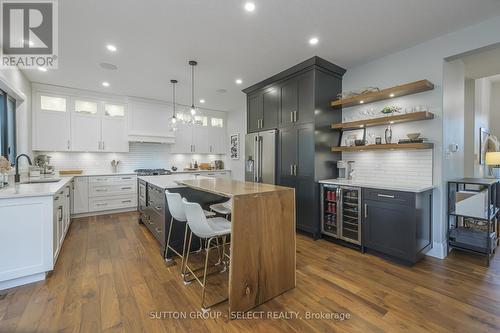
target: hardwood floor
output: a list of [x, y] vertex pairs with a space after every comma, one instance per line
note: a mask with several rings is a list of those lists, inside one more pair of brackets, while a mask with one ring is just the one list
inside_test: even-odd
[[[494, 258], [489, 268], [485, 267], [481, 258], [459, 253], [450, 255], [445, 261], [428, 258], [411, 268], [405, 267], [322, 240], [315, 241], [299, 235], [297, 241], [297, 287], [250, 312], [255, 317], [264, 316], [264, 319], [228, 320], [226, 303], [212, 309], [211, 316], [222, 315], [218, 318], [191, 319], [191, 315], [200, 315], [200, 286], [194, 283], [186, 286], [182, 283], [178, 265], [167, 267], [159, 254], [159, 247], [145, 227], [138, 225], [136, 213], [121, 214], [77, 219], [73, 221], [54, 272], [44, 281], [8, 290], [6, 297], [0, 300], [0, 332], [258, 332], [500, 332], [500, 259]], [[226, 274], [214, 274], [211, 278], [209, 301], [224, 297]], [[306, 319], [306, 312], [327, 315], [334, 313], [349, 314], [349, 319]], [[177, 319], [172, 311], [185, 311], [187, 319]], [[271, 315], [292, 317], [287, 319], [271, 319]], [[297, 311], [299, 318], [293, 317]]]

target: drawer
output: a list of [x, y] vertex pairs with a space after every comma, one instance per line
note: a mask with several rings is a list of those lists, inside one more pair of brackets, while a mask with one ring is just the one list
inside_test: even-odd
[[363, 200], [373, 200], [377, 201], [403, 205], [407, 206], [414, 207], [416, 198], [414, 193], [389, 190], [365, 188], [363, 192]]
[[148, 228], [158, 241], [163, 245], [165, 241], [165, 223], [163, 215], [161, 215], [155, 212], [150, 212], [150, 220], [148, 224]]
[[90, 197], [102, 196], [121, 195], [127, 195], [131, 194], [132, 195], [136, 193], [136, 188], [135, 183], [125, 184], [127, 183], [121, 184], [117, 184], [107, 185], [98, 183], [94, 183], [90, 185], [89, 193]]
[[135, 195], [128, 195], [124, 196], [104, 197], [93, 197], [89, 199], [89, 207], [90, 211], [99, 211], [115, 209], [127, 208], [132, 207], [136, 207], [137, 203], [137, 199]]
[[89, 182], [91, 185], [94, 184], [136, 184], [136, 176], [134, 175], [124, 175], [122, 176], [93, 176], [89, 177]]

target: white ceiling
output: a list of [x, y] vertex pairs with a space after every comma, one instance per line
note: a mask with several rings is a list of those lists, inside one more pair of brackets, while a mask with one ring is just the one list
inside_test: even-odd
[[[240, 90], [313, 56], [317, 55], [347, 68], [411, 46], [446, 33], [500, 14], [500, 2], [496, 0], [424, 0], [412, 1], [390, 0], [255, 0], [256, 10], [252, 14], [243, 10], [244, 0], [85, 0], [59, 0], [59, 69], [44, 73], [32, 70], [25, 72], [32, 81], [132, 96], [171, 100], [170, 78], [179, 79], [178, 102], [190, 104], [188, 59], [199, 60], [196, 97], [206, 99], [205, 107], [229, 111], [244, 108], [244, 95]], [[119, 66], [117, 71], [108, 71], [97, 66], [102, 62], [109, 62]], [[114, 43], [118, 48], [117, 54], [111, 54], [105, 48], [106, 43]], [[308, 39], [313, 36], [319, 37], [319, 44], [313, 47], [308, 44]], [[244, 84], [238, 87], [234, 82], [236, 78], [243, 78]], [[108, 89], [101, 86], [101, 81], [109, 81], [111, 85]], [[217, 93], [216, 89], [226, 89], [227, 93]]]

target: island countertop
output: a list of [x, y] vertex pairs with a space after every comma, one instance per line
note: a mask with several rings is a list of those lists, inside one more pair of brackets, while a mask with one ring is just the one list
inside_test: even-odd
[[292, 188], [260, 183], [238, 181], [220, 178], [202, 178], [204, 179], [184, 180], [177, 181], [178, 183], [192, 188], [224, 196], [229, 198], [241, 195], [259, 194], [279, 191], [289, 191], [293, 190]]

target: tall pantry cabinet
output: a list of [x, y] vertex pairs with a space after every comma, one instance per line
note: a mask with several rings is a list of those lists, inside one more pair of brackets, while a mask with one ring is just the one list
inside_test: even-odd
[[331, 109], [329, 105], [342, 90], [342, 77], [346, 70], [319, 57], [314, 57], [243, 90], [247, 95], [247, 132], [251, 133], [272, 129], [278, 129], [277, 162], [276, 168], [277, 184], [294, 188], [296, 195], [296, 212], [297, 230], [305, 232], [316, 238], [320, 236], [319, 188], [318, 181], [337, 177], [336, 161], [341, 159], [340, 153], [332, 153], [329, 148], [339, 142], [339, 133], [330, 129], [331, 124], [341, 122], [341, 112]]

